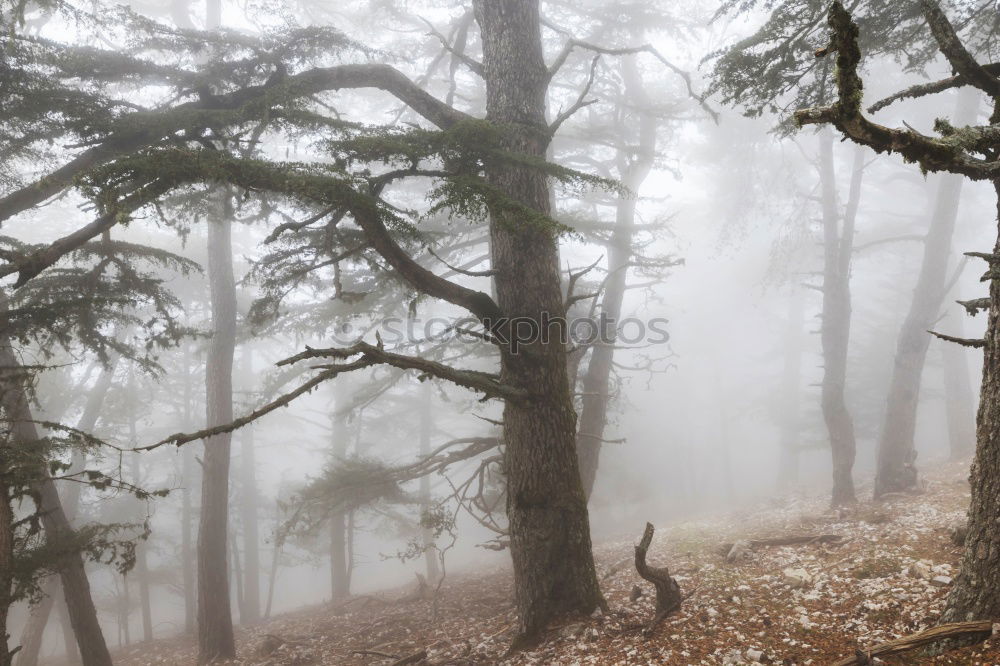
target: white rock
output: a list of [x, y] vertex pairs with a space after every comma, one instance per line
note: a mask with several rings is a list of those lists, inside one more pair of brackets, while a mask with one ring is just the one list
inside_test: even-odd
[[752, 547], [751, 543], [747, 540], [738, 540], [733, 545], [726, 556], [727, 561], [732, 562], [743, 559], [747, 555], [748, 555]]
[[746, 651], [746, 657], [752, 661], [759, 663], [764, 656], [763, 651], [751, 648]]
[[813, 580], [812, 576], [805, 570], [800, 568], [787, 568], [783, 570], [784, 582], [794, 588], [802, 588], [810, 586]]
[[953, 580], [950, 576], [940, 575], [932, 578], [930, 583], [938, 587], [944, 587], [948, 586], [952, 584]]

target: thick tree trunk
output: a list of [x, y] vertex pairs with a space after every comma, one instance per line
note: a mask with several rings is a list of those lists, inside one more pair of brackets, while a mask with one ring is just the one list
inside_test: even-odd
[[[949, 439], [950, 454], [951, 460], [967, 460], [976, 448], [974, 395], [970, 377], [969, 355], [975, 351], [957, 344], [939, 341], [942, 356], [944, 387], [944, 398]], [[955, 324], [948, 327], [949, 333], [957, 337], [964, 337], [964, 323], [961, 313]]]
[[[84, 567], [81, 553], [70, 553], [60, 565], [60, 577], [73, 629], [84, 666], [111, 666], [112, 662], [98, 619]], [[23, 371], [8, 339], [0, 334], [0, 368], [18, 379], [5, 381], [0, 404], [11, 422], [12, 438], [20, 446], [31, 446], [39, 440], [22, 377], [18, 376]], [[54, 482], [46, 476], [32, 491], [47, 539], [57, 543], [73, 539], [73, 531], [69, 520], [65, 514]]]
[[[589, 500], [595, 482], [610, 400], [610, 384], [615, 345], [599, 343], [593, 347], [583, 382], [583, 393], [577, 440], [577, 447], [584, 491]], [[655, 114], [645, 109], [651, 109], [652, 105], [645, 92], [634, 54], [623, 58], [624, 93], [629, 104], [638, 107], [639, 130], [638, 145], [619, 152], [618, 159], [622, 183], [632, 193], [637, 193], [651, 171], [655, 159], [657, 122]], [[633, 243], [637, 198], [634, 194], [621, 197], [617, 204], [615, 225], [608, 248], [608, 275], [601, 304], [601, 312], [604, 319], [616, 326], [620, 323], [622, 307], [627, 286], [628, 265], [633, 257]]]
[[[887, 399], [885, 418], [879, 444], [874, 494], [876, 498], [885, 493], [908, 491], [918, 486], [918, 476], [915, 462], [917, 454], [914, 439], [922, 375], [931, 336], [928, 332], [938, 319], [945, 295], [944, 291], [962, 185], [964, 177], [956, 174], [939, 174], [934, 206], [924, 244], [924, 255], [908, 314], [899, 332], [892, 376]], [[959, 127], [975, 121], [979, 92], [971, 90], [961, 95], [954, 119]]]
[[799, 458], [801, 426], [800, 408], [801, 386], [801, 369], [803, 348], [804, 312], [804, 300], [801, 288], [797, 285], [792, 285], [789, 306], [789, 312], [785, 335], [783, 341], [785, 351], [780, 405], [779, 410], [781, 414], [780, 443], [777, 483], [779, 490], [784, 491], [797, 482], [799, 475]]
[[[228, 506], [231, 434], [225, 433], [205, 439], [202, 473], [201, 509], [198, 540], [198, 617], [199, 663], [208, 663], [216, 659], [235, 658], [235, 652], [227, 560]], [[208, 268], [213, 319], [213, 334], [208, 350], [206, 366], [206, 423], [208, 427], [230, 423], [233, 419], [232, 376], [236, 331], [236, 294], [232, 260], [231, 227], [228, 192], [222, 190], [216, 194], [223, 199], [221, 218], [208, 221]]]
[[[430, 454], [431, 448], [430, 444], [433, 426], [433, 383], [425, 382], [421, 389], [419, 454], [421, 458], [425, 457]], [[424, 549], [425, 569], [426, 580], [431, 586], [436, 585], [440, 577], [439, 554], [434, 542], [434, 535], [432, 529], [424, 527], [421, 534], [421, 542]], [[431, 505], [430, 480], [429, 475], [424, 475], [419, 479], [418, 500], [423, 511], [427, 511]]]
[[821, 405], [830, 440], [833, 480], [831, 504], [835, 506], [854, 503], [856, 499], [852, 473], [856, 452], [856, 443], [853, 422], [846, 403], [845, 394], [848, 348], [851, 321], [850, 268], [854, 231], [854, 224], [860, 193], [863, 154], [858, 147], [855, 157], [848, 201], [841, 226], [837, 202], [833, 152], [833, 135], [827, 128], [820, 132], [820, 167], [824, 248], [824, 270], [821, 338], [824, 372], [821, 388]]
[[[260, 561], [256, 473], [254, 429], [252, 423], [241, 430], [241, 521], [243, 529], [244, 554], [243, 599], [240, 618], [242, 624], [250, 624], [258, 622], [261, 616], [260, 599]], [[248, 347], [243, 353], [244, 391], [248, 390], [254, 381], [252, 351]]]
[[1000, 278], [996, 275], [1000, 267], [1000, 179], [993, 182], [997, 193], [997, 212], [998, 236], [990, 263], [990, 303], [985, 341], [983, 371], [980, 402], [977, 420], [977, 446], [970, 477], [971, 489], [971, 502], [968, 517], [968, 529], [960, 572], [947, 600], [947, 605], [941, 621], [948, 622], [977, 619], [994, 620], [1000, 616], [1000, 523], [997, 519], [997, 508], [1000, 504], [1000, 384]]
[[[576, 419], [567, 378], [566, 347], [557, 340], [536, 340], [515, 349], [501, 346], [501, 376], [503, 383], [531, 392], [531, 400], [506, 402], [503, 416], [508, 515], [516, 601], [519, 614], [519, 645], [534, 640], [549, 622], [559, 615], [592, 612], [602, 601], [592, 555], [588, 515], [576, 450]], [[548, 140], [544, 109], [549, 76], [542, 57], [538, 0], [475, 0], [475, 15], [481, 29], [487, 97], [487, 120], [504, 131], [507, 149], [541, 158], [545, 156]], [[564, 315], [559, 271], [557, 233], [522, 219], [502, 205], [491, 210], [491, 250], [498, 304], [505, 316], [538, 323]], [[534, 210], [549, 214], [549, 190], [546, 175], [536, 170], [494, 163], [487, 167], [488, 181], [506, 196]]]

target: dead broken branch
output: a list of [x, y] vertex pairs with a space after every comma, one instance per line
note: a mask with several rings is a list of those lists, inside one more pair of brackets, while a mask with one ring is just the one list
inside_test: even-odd
[[942, 641], [958, 639], [971, 640], [978, 642], [989, 637], [993, 631], [993, 625], [991, 621], [974, 621], [945, 624], [905, 637], [878, 645], [866, 651], [856, 650], [854, 656], [835, 662], [832, 666], [849, 666], [871, 664], [873, 658], [897, 654]]
[[635, 567], [640, 577], [654, 585], [656, 592], [656, 612], [653, 619], [643, 631], [644, 635], [649, 636], [663, 619], [680, 609], [682, 603], [686, 597], [682, 596], [679, 586], [666, 567], [661, 568], [649, 566], [646, 561], [647, 554], [654, 532], [653, 524], [647, 523], [641, 541], [635, 548]]
[[822, 534], [818, 535], [804, 535], [788, 536], [751, 540], [741, 540], [734, 542], [721, 544], [716, 551], [729, 561], [734, 561], [754, 548], [765, 547], [776, 547], [796, 545], [819, 544], [827, 544], [838, 545], [846, 541], [847, 537], [834, 534]]

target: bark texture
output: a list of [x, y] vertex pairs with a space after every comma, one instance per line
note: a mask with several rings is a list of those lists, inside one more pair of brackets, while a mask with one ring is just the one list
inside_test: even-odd
[[[198, 623], [199, 663], [235, 657], [227, 558], [228, 504], [231, 443], [231, 433], [222, 433], [206, 439], [203, 456], [201, 506], [198, 540]], [[213, 321], [213, 335], [208, 348], [206, 367], [206, 423], [208, 427], [230, 423], [233, 419], [232, 376], [236, 331], [236, 295], [232, 259], [231, 232], [231, 217], [228, 210], [228, 193], [219, 193], [225, 200], [222, 218], [208, 222], [208, 268]]]
[[[507, 501], [516, 603], [519, 614], [519, 644], [530, 643], [555, 616], [591, 612], [602, 602], [592, 555], [588, 515], [576, 451], [576, 420], [567, 375], [566, 350], [558, 341], [536, 341], [514, 350], [501, 347], [501, 382], [530, 393], [530, 399], [507, 399], [503, 415]], [[508, 149], [543, 159], [549, 140], [544, 113], [549, 76], [542, 57], [538, 0], [477, 0], [474, 5], [483, 43], [483, 68], [487, 91], [487, 120], [505, 130]], [[538, 322], [563, 313], [556, 232], [528, 223], [503, 206], [491, 210], [491, 251], [498, 305], [505, 316]], [[540, 171], [492, 163], [486, 171], [490, 183], [505, 195], [530, 208], [549, 214], [548, 180]]]
[[824, 261], [824, 270], [821, 338], [824, 368], [821, 390], [821, 405], [830, 440], [833, 477], [831, 504], [835, 506], [853, 503], [856, 499], [852, 473], [856, 454], [856, 443], [853, 421], [848, 409], [845, 396], [848, 352], [851, 320], [850, 268], [854, 234], [854, 223], [860, 196], [862, 159], [861, 148], [857, 149], [847, 205], [842, 218], [838, 209], [833, 153], [833, 136], [829, 130], [823, 130], [820, 137], [820, 175], [821, 179]]
[[977, 421], [977, 446], [970, 477], [971, 497], [967, 534], [960, 572], [948, 597], [946, 609], [942, 616], [942, 622], [954, 622], [1000, 618], [1000, 523], [997, 519], [997, 508], [1000, 504], [1000, 276], [997, 272], [1000, 267], [1000, 190], [1000, 179], [993, 182], [997, 193], [997, 214], [998, 236], [990, 262], [990, 303], [985, 341], [981, 395]]
[[[945, 294], [948, 263], [950, 259], [963, 177], [956, 174], [944, 174], [939, 177], [934, 206], [925, 238], [923, 259], [908, 313], [900, 329], [887, 401], [885, 417], [879, 443], [874, 493], [876, 497], [889, 492], [903, 492], [917, 488], [918, 476], [915, 463], [917, 455], [914, 439], [922, 375], [931, 338], [929, 332], [939, 318]], [[978, 96], [972, 92], [961, 95], [955, 115], [956, 124], [965, 126], [975, 121]]]

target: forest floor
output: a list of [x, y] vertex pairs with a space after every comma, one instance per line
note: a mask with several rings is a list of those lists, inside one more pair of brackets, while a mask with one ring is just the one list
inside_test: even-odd
[[[538, 648], [505, 656], [516, 626], [509, 571], [497, 570], [447, 578], [437, 602], [405, 600], [413, 587], [360, 597], [336, 606], [316, 607], [277, 617], [266, 623], [238, 629], [239, 664], [283, 666], [321, 664], [388, 664], [426, 650], [426, 660], [400, 663], [442, 664], [671, 664], [828, 664], [876, 644], [931, 627], [940, 613], [962, 550], [951, 542], [950, 530], [963, 522], [968, 499], [966, 466], [941, 466], [928, 479], [926, 492], [832, 513], [822, 500], [786, 499], [746, 509], [737, 514], [658, 527], [650, 553], [650, 564], [668, 566], [685, 593], [694, 592], [679, 612], [663, 621], [648, 639], [641, 634], [655, 608], [652, 586], [639, 579], [631, 562], [644, 520], [637, 516], [635, 539], [598, 544], [595, 551], [609, 611], [554, 626]], [[178, 638], [122, 649], [115, 657], [120, 666], [195, 664], [193, 640]], [[884, 661], [889, 664], [1000, 664], [1000, 636], [985, 643], [932, 658], [913, 653]], [[846, 542], [755, 548], [737, 561], [729, 562], [719, 553], [720, 545], [738, 540], [821, 534], [843, 535]], [[631, 601], [636, 584], [644, 593]]]

